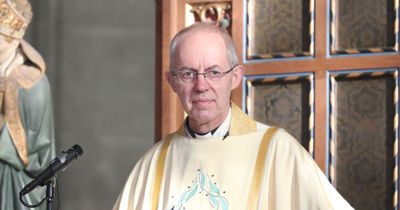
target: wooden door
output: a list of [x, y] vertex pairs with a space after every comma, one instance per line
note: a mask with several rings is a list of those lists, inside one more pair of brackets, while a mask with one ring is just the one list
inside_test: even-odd
[[307, 149], [335, 187], [357, 209], [398, 209], [398, 109], [398, 73], [400, 65], [399, 44], [399, 0], [229, 0], [225, 1], [197, 0], [158, 0], [157, 5], [157, 31], [156, 102], [156, 141], [168, 133], [176, 130], [184, 118], [184, 114], [177, 98], [169, 88], [163, 74], [168, 70], [169, 59], [168, 48], [171, 39], [179, 30], [195, 21], [213, 21], [229, 30], [237, 46], [239, 59], [245, 68], [245, 77], [240, 88], [235, 89], [231, 99], [256, 120], [285, 128]]

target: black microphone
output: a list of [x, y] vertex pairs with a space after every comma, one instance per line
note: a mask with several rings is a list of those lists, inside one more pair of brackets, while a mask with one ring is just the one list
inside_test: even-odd
[[69, 165], [69, 163], [78, 158], [78, 156], [82, 155], [83, 154], [83, 150], [82, 149], [79, 145], [76, 144], [66, 151], [64, 151], [51, 161], [49, 166], [42, 172], [32, 181], [28, 184], [20, 191], [19, 195], [24, 195], [30, 192], [38, 186], [44, 186], [59, 170], [63, 170], [65, 168]]

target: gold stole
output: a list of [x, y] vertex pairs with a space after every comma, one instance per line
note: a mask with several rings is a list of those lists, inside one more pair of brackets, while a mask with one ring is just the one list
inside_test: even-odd
[[167, 135], [162, 146], [160, 150], [159, 158], [157, 162], [154, 187], [153, 189], [152, 198], [152, 210], [156, 210], [158, 206], [159, 194], [160, 188], [164, 170], [165, 161], [168, 150], [173, 134], [168, 134], [170, 135]]
[[279, 128], [275, 127], [270, 127], [265, 133], [260, 144], [258, 153], [256, 161], [255, 169], [253, 173], [253, 177], [250, 189], [248, 201], [247, 210], [257, 210], [259, 205], [259, 202], [261, 187], [264, 175], [266, 158], [270, 142], [274, 134], [277, 130]]

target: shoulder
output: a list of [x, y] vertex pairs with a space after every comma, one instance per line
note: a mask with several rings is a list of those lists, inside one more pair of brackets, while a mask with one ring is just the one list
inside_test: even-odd
[[154, 165], [157, 161], [161, 150], [163, 145], [166, 143], [166, 138], [163, 138], [161, 141], [157, 142], [148, 149], [145, 153], [139, 160], [136, 165], [135, 168], [140, 167], [148, 168], [150, 165]]
[[30, 88], [21, 88], [20, 91], [20, 96], [25, 102], [29, 102], [31, 104], [38, 104], [36, 105], [42, 104], [51, 103], [51, 94], [50, 85], [46, 75], [42, 75]]
[[150, 147], [147, 151], [136, 163], [129, 176], [126, 182], [122, 192], [120, 200], [121, 200], [119, 205], [129, 202], [137, 203], [139, 199], [140, 201], [139, 195], [145, 192], [145, 189], [153, 183], [157, 165], [158, 159], [162, 145], [163, 145], [165, 141], [164, 139], [154, 144], [151, 148]]
[[279, 128], [275, 133], [270, 143], [269, 149], [270, 157], [278, 161], [287, 161], [291, 162], [313, 164], [313, 159], [309, 153], [293, 136], [283, 129]]
[[37, 78], [36, 82], [29, 88], [29, 90], [34, 91], [39, 91], [43, 93], [41, 94], [48, 94], [50, 91], [50, 84], [48, 78], [45, 74], [42, 74], [41, 76]]
[[[298, 141], [290, 134], [284, 129], [278, 127], [275, 133], [274, 133], [270, 142], [270, 147], [273, 147], [273, 149], [278, 149], [295, 150], [301, 152], [305, 151]], [[266, 124], [259, 122], [257, 122], [257, 132], [259, 132], [266, 133], [269, 129], [274, 127], [275, 126], [270, 126]]]
[[284, 129], [282, 128], [278, 128], [273, 137], [273, 143], [277, 145], [278, 146], [289, 146], [297, 148], [298, 147], [302, 147], [298, 141], [290, 134]]
[[[282, 146], [301, 146], [294, 137], [290, 134], [284, 129], [279, 127], [277, 127], [277, 129], [273, 135], [271, 140], [271, 144], [275, 144], [276, 145], [278, 144]], [[258, 122], [257, 123], [257, 131], [260, 132], [266, 133], [269, 129], [273, 128], [276, 126], [271, 126]]]
[[256, 121], [257, 129], [257, 131], [264, 131], [268, 130], [271, 126], [268, 125], [263, 123], [259, 122]]
[[164, 141], [165, 140], [162, 140], [152, 145], [146, 152], [142, 157], [141, 160], [150, 160], [154, 159], [155, 156], [156, 158], [157, 159], [159, 151], [161, 150], [161, 146], [163, 145]]

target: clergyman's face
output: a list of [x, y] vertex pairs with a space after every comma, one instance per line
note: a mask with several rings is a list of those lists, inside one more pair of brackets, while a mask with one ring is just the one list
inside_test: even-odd
[[[176, 82], [171, 74], [167, 75], [172, 88], [177, 94], [189, 119], [193, 120], [200, 124], [212, 123], [213, 122], [222, 123], [228, 113], [230, 105], [230, 98], [231, 90], [237, 87], [240, 83], [242, 75], [242, 67], [238, 66], [231, 72], [221, 77], [219, 81], [212, 81], [200, 75], [191, 82], [182, 84]], [[190, 32], [183, 36], [181, 41], [176, 48], [175, 65], [174, 71], [180, 71], [184, 69], [190, 69], [202, 73], [212, 70], [217, 70], [221, 72], [225, 72], [231, 68], [227, 58], [225, 43], [223, 39], [220, 35], [215, 33], [195, 32]]]

